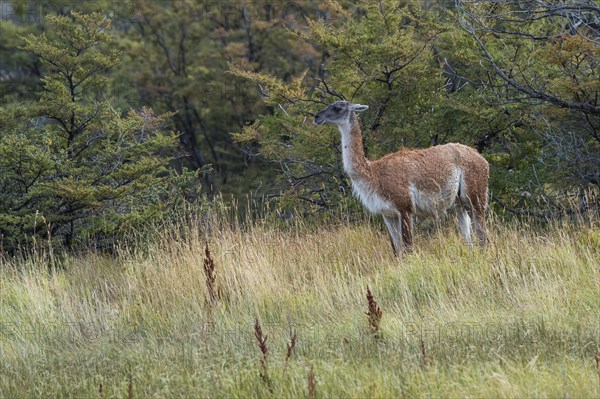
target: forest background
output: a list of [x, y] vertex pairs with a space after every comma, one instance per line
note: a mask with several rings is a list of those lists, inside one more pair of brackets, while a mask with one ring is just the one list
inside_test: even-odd
[[[0, 2], [0, 397], [259, 397], [571, 397], [600, 398], [600, 206], [600, 6], [593, 0], [521, 0], [193, 1], [18, 1]], [[312, 124], [315, 112], [339, 99], [370, 105], [360, 116], [366, 153], [370, 160], [401, 148], [460, 142], [476, 148], [490, 162], [489, 244], [483, 249], [466, 246], [453, 223], [418, 222], [413, 253], [394, 258], [380, 217], [368, 215], [354, 197], [342, 165], [337, 128]]]
[[2, 16], [0, 28], [0, 233], [3, 249], [10, 252], [33, 241], [50, 237], [57, 246], [103, 247], [129, 232], [188, 208], [201, 209], [260, 201], [274, 204], [279, 216], [348, 218], [361, 212], [342, 167], [337, 129], [312, 125], [313, 114], [334, 100], [345, 99], [371, 106], [361, 118], [367, 156], [372, 159], [404, 147], [423, 147], [455, 141], [475, 147], [491, 162], [491, 204], [504, 215], [528, 215], [546, 220], [596, 208], [600, 176], [600, 6], [592, 0], [483, 2], [479, 1], [299, 1], [44, 1], [0, 1]]

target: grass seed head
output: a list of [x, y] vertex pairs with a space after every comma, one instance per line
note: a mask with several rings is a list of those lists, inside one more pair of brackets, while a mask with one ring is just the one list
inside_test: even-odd
[[367, 287], [368, 312], [366, 312], [368, 319], [370, 327], [376, 338], [380, 338], [380, 333], [379, 329], [382, 316], [382, 311], [380, 307], [374, 297], [369, 287]]
[[128, 379], [127, 394], [127, 399], [133, 399], [133, 385], [131, 371], [128, 375]]
[[307, 378], [308, 398], [313, 399], [316, 397], [316, 381], [314, 372], [312, 366], [307, 376]]
[[264, 335], [261, 327], [260, 322], [256, 318], [254, 329], [256, 339], [258, 343], [259, 348], [262, 354], [260, 361], [260, 368], [259, 372], [261, 379], [265, 384], [268, 388], [271, 393], [272, 391], [271, 382], [268, 375], [267, 365], [268, 353], [268, 348], [266, 344], [268, 336], [265, 333]]
[[290, 343], [287, 344], [286, 363], [290, 358], [293, 352], [294, 347], [295, 347], [297, 336], [295, 332], [293, 331], [290, 332], [291, 337], [290, 339]]
[[206, 280], [206, 285], [208, 293], [207, 301], [211, 304], [220, 299], [220, 293], [216, 285], [216, 278], [215, 263], [211, 253], [207, 242], [205, 247], [204, 269]]

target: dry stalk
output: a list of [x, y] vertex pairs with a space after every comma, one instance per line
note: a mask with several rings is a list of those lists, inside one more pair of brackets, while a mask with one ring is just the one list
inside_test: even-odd
[[379, 329], [382, 316], [382, 311], [380, 307], [374, 297], [369, 287], [367, 287], [368, 312], [366, 312], [368, 319], [370, 327], [376, 339], [380, 338], [381, 336]]
[[316, 397], [316, 383], [315, 376], [312, 366], [308, 374], [307, 378], [308, 398], [313, 399]]
[[287, 351], [285, 359], [284, 371], [284, 375], [286, 371], [288, 366], [288, 362], [292, 355], [295, 347], [297, 336], [295, 331], [291, 330], [290, 331], [290, 341], [287, 345]]
[[422, 358], [423, 366], [427, 366], [429, 363], [428, 355], [427, 354], [425, 344], [423, 339], [421, 336], [420, 341], [420, 347]]
[[211, 305], [216, 301], [220, 299], [220, 293], [216, 286], [216, 278], [215, 263], [211, 253], [207, 241], [205, 247], [204, 269], [206, 280], [206, 285], [208, 293], [207, 302]]
[[598, 380], [599, 390], [600, 388], [600, 351], [596, 352], [594, 358], [595, 358], [597, 377], [598, 375]]
[[262, 380], [267, 386], [270, 392], [272, 392], [272, 388], [268, 374], [267, 366], [268, 352], [268, 348], [266, 343], [268, 336], [262, 332], [262, 329], [258, 319], [256, 319], [254, 328], [255, 332], [255, 336], [258, 342], [259, 348], [262, 354], [260, 361], [260, 369], [259, 373]]
[[133, 399], [133, 387], [132, 376], [131, 372], [129, 372], [128, 377], [127, 395], [127, 399]]

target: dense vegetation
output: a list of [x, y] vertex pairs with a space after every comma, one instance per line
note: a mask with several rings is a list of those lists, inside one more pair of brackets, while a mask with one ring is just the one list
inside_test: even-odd
[[[0, 397], [600, 397], [600, 194], [600, 6], [593, 0], [456, 0], [130, 1], [17, 0], [0, 4]], [[361, 117], [366, 155], [372, 159], [405, 146], [422, 147], [456, 141], [475, 147], [491, 164], [489, 225], [491, 241], [485, 249], [466, 247], [454, 229], [424, 219], [417, 229], [414, 252], [394, 259], [379, 218], [366, 215], [354, 197], [341, 161], [338, 130], [312, 124], [314, 113], [338, 98], [370, 105]]]
[[118, 55], [110, 46], [109, 22], [97, 14], [86, 15], [73, 13], [71, 17], [47, 15], [48, 26], [57, 34], [52, 40], [44, 35], [23, 38], [23, 49], [35, 54], [48, 71], [41, 80], [43, 87], [39, 100], [24, 104], [11, 104], [1, 113], [4, 123], [0, 150], [1, 180], [4, 191], [1, 200], [0, 228], [6, 247], [11, 248], [20, 243], [25, 243], [39, 235], [62, 238], [67, 246], [72, 247], [74, 239], [86, 244], [92, 236], [97, 244], [119, 229], [123, 230], [160, 216], [164, 211], [181, 203], [181, 191], [196, 185], [195, 173], [179, 172], [167, 166], [178, 151], [177, 134], [162, 128], [169, 114], [156, 115], [146, 107], [121, 113], [106, 96], [107, 78], [103, 75], [118, 63]]
[[1, 28], [0, 65], [2, 92], [0, 100], [0, 232], [4, 249], [10, 251], [34, 239], [52, 236], [56, 245], [103, 245], [125, 232], [168, 214], [183, 203], [200, 203], [217, 194], [240, 200], [265, 196], [279, 200], [281, 206], [304, 215], [335, 213], [341, 201], [356, 206], [340, 161], [338, 132], [330, 127], [314, 127], [311, 122], [314, 112], [333, 100], [344, 98], [371, 105], [362, 118], [367, 156], [374, 158], [404, 146], [417, 147], [456, 141], [476, 147], [491, 162], [491, 190], [494, 206], [514, 213], [551, 217], [598, 207], [590, 201], [600, 184], [600, 78], [600, 9], [592, 0], [483, 2], [475, 1], [334, 1], [254, 2], [138, 1], [123, 4], [106, 0], [68, 4], [48, 0], [5, 4]]
[[266, 102], [274, 107], [273, 114], [263, 115], [236, 136], [239, 142], [258, 143], [262, 155], [280, 163], [290, 190], [299, 197], [327, 210], [348, 192], [348, 182], [343, 175], [338, 153], [339, 134], [329, 127], [317, 128], [310, 125], [310, 112], [335, 98], [343, 98], [370, 105], [372, 111], [361, 117], [368, 156], [377, 157], [403, 146], [426, 146], [457, 141], [476, 147], [491, 163], [491, 191], [497, 204], [518, 203], [518, 210], [535, 207], [535, 201], [542, 199], [547, 210], [560, 204], [567, 194], [579, 193], [578, 205], [584, 207], [583, 194], [586, 188], [598, 189], [600, 141], [599, 66], [600, 8], [590, 2], [564, 2], [560, 7], [541, 1], [491, 2], [457, 1], [454, 8], [438, 2], [428, 6], [419, 2], [372, 1], [354, 8], [332, 7], [333, 20], [307, 18], [307, 27], [297, 33], [323, 51], [323, 59], [317, 72], [308, 70], [290, 83], [267, 73], [259, 73], [243, 65], [233, 67], [233, 73], [258, 82], [268, 91]]
[[[391, 252], [384, 232], [364, 219], [361, 224], [314, 227], [299, 221], [287, 233], [267, 224], [216, 230], [208, 241], [209, 256], [205, 255], [204, 221], [192, 219], [184, 225], [161, 226], [152, 243], [144, 239], [145, 252], [123, 245], [112, 258], [95, 253], [63, 260], [54, 271], [55, 259], [41, 248], [36, 258], [0, 260], [1, 335], [0, 396], [13, 398], [50, 397], [148, 398], [153, 397], [310, 397], [454, 397], [543, 397], [594, 398], [600, 394], [599, 292], [600, 220], [587, 227], [558, 223], [540, 232], [523, 223], [502, 225], [493, 220], [491, 233], [492, 246], [485, 251], [467, 251], [455, 229], [441, 229], [416, 237], [417, 251], [398, 264]], [[372, 293], [371, 308], [367, 299], [367, 285]]]

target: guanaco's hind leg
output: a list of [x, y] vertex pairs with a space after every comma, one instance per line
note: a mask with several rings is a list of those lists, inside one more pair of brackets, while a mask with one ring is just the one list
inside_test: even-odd
[[464, 239], [467, 243], [467, 244], [472, 245], [473, 243], [471, 231], [471, 227], [472, 221], [468, 211], [464, 206], [458, 205], [456, 209], [457, 211], [457, 216], [459, 228], [461, 234]]
[[480, 247], [484, 247], [488, 239], [487, 236], [487, 232], [485, 218], [485, 209], [477, 209], [472, 212], [473, 216], [473, 222], [475, 233], [477, 236]]
[[482, 160], [479, 164], [477, 168], [468, 169], [465, 176], [467, 197], [466, 199], [469, 205], [469, 216], [471, 217], [474, 230], [479, 242], [480, 246], [484, 246], [488, 239], [486, 229], [485, 213], [487, 206], [488, 194], [489, 168], [487, 162]]
[[413, 247], [412, 230], [412, 216], [407, 212], [401, 212], [402, 230], [402, 238], [404, 246], [405, 251], [412, 252]]
[[487, 185], [488, 181], [487, 172], [481, 176], [477, 176], [472, 174], [467, 174], [460, 183], [458, 194], [458, 219], [461, 232], [466, 241], [470, 244], [472, 243], [471, 232], [472, 227], [478, 239], [480, 246], [484, 246], [487, 240], [485, 217], [485, 210], [487, 206]]
[[395, 256], [400, 257], [402, 256], [402, 242], [403, 230], [399, 218], [396, 216], [388, 216], [384, 215], [383, 218], [390, 237], [391, 242], [393, 251]]
[[487, 204], [487, 178], [485, 184], [478, 187], [476, 196], [472, 194], [472, 208], [471, 216], [475, 232], [481, 247], [484, 247], [488, 239], [486, 226], [485, 215]]

